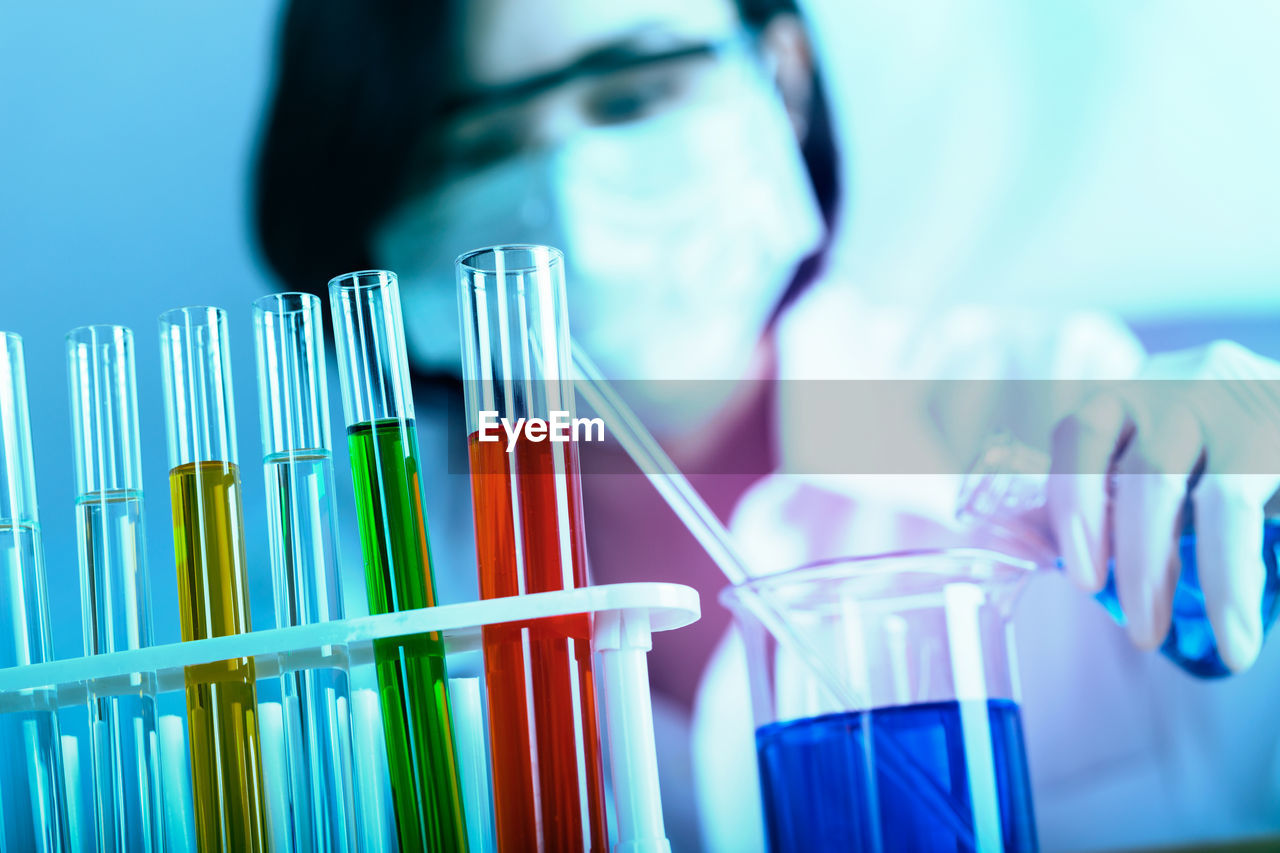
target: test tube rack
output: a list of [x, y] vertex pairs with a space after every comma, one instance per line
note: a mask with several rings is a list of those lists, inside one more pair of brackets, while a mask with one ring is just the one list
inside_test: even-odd
[[[647, 659], [653, 633], [685, 627], [701, 617], [697, 591], [683, 585], [664, 583], [623, 583], [486, 600], [210, 638], [0, 670], [0, 714], [35, 709], [86, 707], [92, 697], [137, 694], [138, 674], [153, 674], [158, 695], [185, 689], [184, 668], [247, 656], [254, 659], [259, 682], [296, 669], [352, 667], [373, 662], [373, 641], [430, 632], [441, 632], [449, 659], [480, 653], [482, 627], [587, 613], [594, 615], [593, 647], [601, 683], [599, 688], [606, 735], [605, 751], [611, 774], [616, 835], [612, 842], [615, 853], [670, 853], [662, 815]], [[383, 849], [380, 837], [367, 833], [361, 849]], [[272, 807], [279, 810], [283, 792], [269, 790]], [[364, 772], [369, 762], [356, 760], [356, 774]], [[284, 826], [282, 816], [272, 815], [273, 826]], [[166, 751], [165, 762], [177, 760]]]

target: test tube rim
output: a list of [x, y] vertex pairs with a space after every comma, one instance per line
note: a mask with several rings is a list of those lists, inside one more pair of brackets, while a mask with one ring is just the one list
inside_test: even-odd
[[132, 341], [134, 336], [132, 328], [123, 324], [101, 323], [91, 323], [77, 326], [67, 331], [64, 337], [68, 341], [74, 340], [78, 341], [82, 340], [82, 335], [86, 333], [90, 333], [102, 330], [109, 330], [113, 332], [119, 331], [123, 331], [126, 337]]
[[[308, 458], [313, 452], [326, 457], [331, 452], [330, 413], [327, 383], [324, 379], [324, 331], [322, 300], [315, 294], [303, 291], [279, 291], [256, 297], [251, 304], [254, 326], [254, 342], [263, 463]], [[303, 346], [297, 350], [299, 357], [304, 354], [315, 370], [312, 408], [317, 410], [306, 417], [296, 410], [305, 408], [294, 394], [284, 391], [282, 385], [274, 388], [264, 384], [265, 356], [273, 340], [279, 356], [288, 346], [279, 340], [286, 327], [296, 333], [304, 328], [313, 330], [312, 346]], [[286, 409], [303, 421], [312, 418], [318, 434], [316, 442], [283, 441], [275, 442], [273, 433], [282, 430], [293, 437], [308, 430], [287, 428]], [[284, 445], [303, 445], [270, 450], [276, 443]], [[300, 361], [294, 361], [295, 379]], [[282, 373], [277, 381], [285, 382]]]
[[[0, 413], [9, 409], [9, 402], [14, 404], [10, 413], [12, 430], [6, 429], [0, 441], [12, 433], [16, 439], [17, 460], [7, 456], [16, 449], [11, 447], [3, 451], [4, 461], [18, 470], [20, 482], [15, 486], [12, 477], [6, 492], [11, 496], [6, 503], [10, 514], [0, 515], [0, 522], [7, 526], [40, 529], [33, 440], [31, 435], [30, 408], [27, 377], [25, 340], [20, 333], [0, 330], [0, 355], [8, 366], [10, 380], [0, 384], [4, 391], [0, 396]], [[14, 494], [20, 495], [17, 500], [12, 499]]]
[[[64, 336], [68, 359], [68, 384], [73, 448], [72, 452], [77, 502], [86, 496], [114, 492], [142, 494], [141, 441], [138, 425], [137, 386], [133, 329], [122, 324], [92, 323], [71, 328]], [[113, 402], [103, 400], [93, 401], [96, 396], [92, 391], [83, 397], [78, 379], [89, 381], [83, 367], [72, 367], [71, 359], [81, 366], [86, 349], [95, 366], [90, 374], [96, 376], [103, 366], [98, 359], [103, 351], [110, 351], [117, 365], [127, 366], [118, 377], [126, 382], [123, 391], [110, 379], [104, 381], [115, 390], [106, 394]], [[128, 472], [122, 478], [134, 484], [108, 489], [102, 483], [107, 477], [105, 459], [114, 458], [114, 451], [104, 450], [101, 445], [112, 441], [101, 436], [102, 410], [114, 408], [112, 418], [115, 436], [124, 443], [119, 448], [120, 468]], [[89, 488], [81, 488], [80, 481], [82, 474]], [[88, 447], [96, 448], [97, 452], [89, 453]], [[94, 383], [101, 393], [102, 384]], [[100, 488], [91, 488], [95, 480]], [[97, 423], [96, 428], [87, 423]]]
[[[328, 283], [331, 293], [335, 288], [341, 291], [352, 291], [369, 290], [398, 284], [398, 276], [394, 271], [383, 269], [366, 269], [345, 273], [331, 278]], [[364, 278], [377, 276], [377, 280], [365, 282]]]
[[[159, 314], [158, 321], [163, 324], [174, 325], [184, 325], [188, 319], [198, 312], [203, 312], [211, 317], [214, 323], [220, 319], [228, 319], [228, 311], [218, 306], [203, 304], [195, 304], [172, 308]], [[181, 318], [181, 322], [175, 321], [175, 317]]]
[[[455, 266], [482, 276], [492, 276], [497, 274], [497, 270], [482, 268], [471, 262], [478, 257], [485, 255], [522, 250], [526, 251], [541, 250], [548, 253], [548, 266], [562, 265], [564, 261], [564, 253], [559, 248], [545, 244], [521, 242], [513, 242], [479, 247], [459, 254], [455, 259]], [[541, 263], [514, 267], [504, 267], [504, 273], [528, 273], [543, 268]], [[481, 284], [472, 284], [477, 288]]]
[[[264, 313], [270, 313], [283, 316], [307, 313], [316, 306], [320, 305], [321, 301], [317, 295], [303, 291], [281, 291], [259, 296], [251, 302], [251, 307]], [[293, 307], [283, 308], [278, 307], [284, 299], [295, 299], [299, 303]]]
[[[230, 314], [226, 309], [210, 304], [194, 304], [169, 309], [159, 315], [158, 322], [162, 369], [162, 392], [165, 403], [166, 439], [170, 471], [179, 466], [191, 463], [218, 462], [239, 466], [239, 459], [229, 341]], [[209, 455], [203, 458], [199, 440], [194, 429], [184, 436], [174, 435], [175, 418], [190, 420], [192, 415], [182, 407], [173, 405], [179, 399], [173, 386], [173, 377], [195, 367], [181, 367], [191, 356], [177, 357], [172, 349], [181, 337], [201, 328], [213, 331], [210, 353], [217, 352], [217, 374], [223, 390], [219, 452], [208, 451]]]

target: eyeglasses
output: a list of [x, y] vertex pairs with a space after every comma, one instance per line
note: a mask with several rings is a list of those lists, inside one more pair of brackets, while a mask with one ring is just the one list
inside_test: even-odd
[[635, 71], [709, 57], [723, 50], [731, 39], [723, 42], [699, 42], [659, 51], [648, 51], [626, 42], [610, 45], [586, 54], [561, 68], [509, 84], [456, 95], [445, 102], [442, 112], [447, 119], [473, 112], [489, 111], [515, 106], [578, 80], [606, 77], [628, 71]]
[[527, 150], [552, 144], [578, 129], [618, 125], [641, 120], [681, 105], [700, 92], [726, 57], [754, 56], [752, 37], [743, 31], [720, 40], [679, 43], [662, 49], [624, 41], [586, 54], [564, 67], [506, 85], [460, 94], [447, 101], [440, 120], [419, 150], [410, 178], [415, 193], [445, 178], [478, 171]]

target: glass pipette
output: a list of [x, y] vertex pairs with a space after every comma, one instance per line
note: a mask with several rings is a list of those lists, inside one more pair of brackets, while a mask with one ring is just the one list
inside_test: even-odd
[[[610, 432], [730, 582], [738, 585], [757, 575], [735, 545], [731, 534], [628, 406], [614, 391], [577, 341], [571, 342], [573, 368], [577, 375], [575, 386], [589, 406], [606, 421]], [[858, 691], [827, 664], [825, 657], [799, 634], [773, 604], [760, 596], [743, 596], [742, 601], [784, 646], [788, 646], [834, 696], [849, 707], [870, 707]], [[931, 776], [912, 757], [887, 738], [878, 743], [883, 761], [902, 782], [930, 801], [940, 819], [946, 822], [973, 849], [977, 849], [967, 819], [957, 812], [948, 795], [937, 787]]]

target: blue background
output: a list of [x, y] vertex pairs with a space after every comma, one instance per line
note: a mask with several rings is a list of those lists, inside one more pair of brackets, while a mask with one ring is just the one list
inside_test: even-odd
[[[810, 4], [819, 55], [826, 62], [853, 195], [842, 224], [838, 266], [862, 287], [903, 299], [1021, 301], [1112, 309], [1131, 321], [1149, 345], [1161, 350], [1227, 335], [1270, 355], [1280, 355], [1280, 169], [1280, 114], [1273, 101], [1280, 60], [1274, 49], [1280, 4], [1161, 2], [960, 2], [937, 7], [817, 0]], [[262, 507], [249, 302], [272, 286], [251, 241], [248, 211], [250, 163], [271, 70], [278, 6], [275, 2], [9, 3], [0, 8], [0, 325], [25, 337], [56, 655], [81, 653], [70, 450], [62, 335], [84, 323], [122, 323], [136, 329], [156, 639], [178, 639], [156, 331], [156, 315], [178, 305], [212, 303], [229, 309], [253, 576], [254, 624], [273, 622]], [[343, 512], [344, 552], [355, 554], [351, 513]], [[363, 609], [363, 590], [348, 582], [349, 610]], [[345, 465], [338, 464], [338, 494], [349, 495]]]

